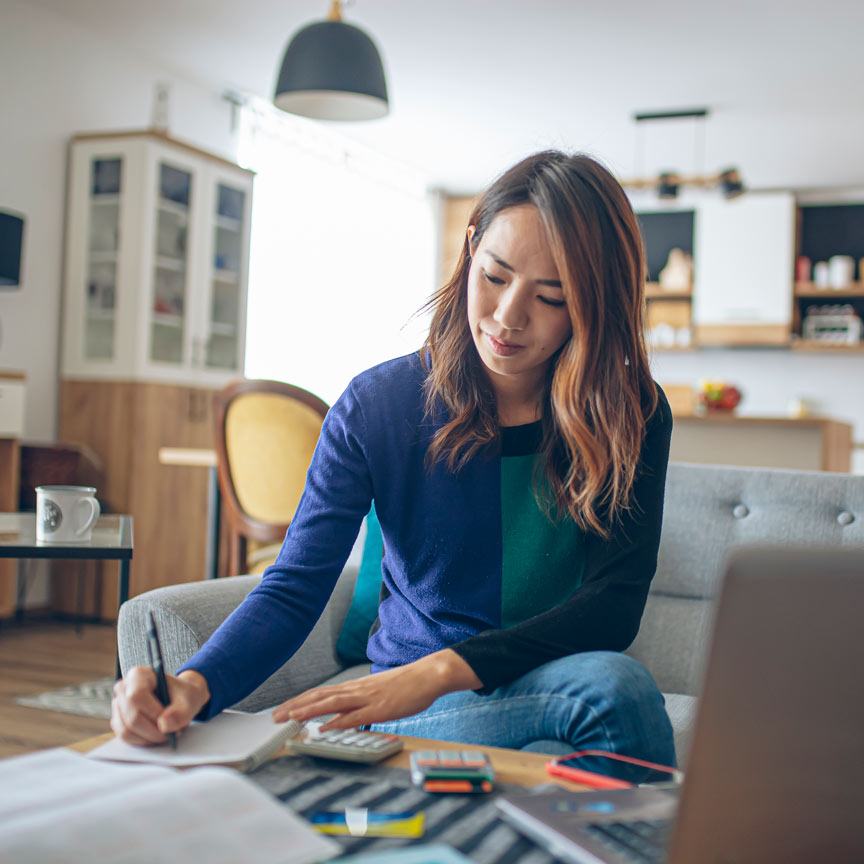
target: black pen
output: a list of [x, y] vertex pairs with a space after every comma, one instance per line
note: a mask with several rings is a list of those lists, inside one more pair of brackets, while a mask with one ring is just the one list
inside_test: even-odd
[[[164, 668], [162, 652], [153, 612], [149, 611], [148, 640], [148, 651], [151, 665], [156, 675], [157, 683], [156, 694], [163, 706], [170, 705], [170, 697]], [[167, 734], [173, 750], [177, 749], [177, 736], [175, 732], [171, 732]]]

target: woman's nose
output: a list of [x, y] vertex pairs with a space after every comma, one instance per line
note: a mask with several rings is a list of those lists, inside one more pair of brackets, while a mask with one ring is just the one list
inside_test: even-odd
[[516, 285], [512, 285], [499, 295], [497, 306], [493, 317], [500, 326], [507, 330], [521, 330], [526, 326], [528, 318], [527, 307], [527, 299], [525, 293]]

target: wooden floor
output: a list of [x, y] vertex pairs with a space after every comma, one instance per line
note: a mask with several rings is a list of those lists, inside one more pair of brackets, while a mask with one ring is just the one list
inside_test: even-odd
[[20, 706], [14, 703], [14, 697], [34, 694], [96, 679], [114, 674], [115, 630], [113, 624], [83, 624], [78, 633], [74, 624], [43, 618], [14, 623], [0, 622], [0, 758], [66, 744], [109, 731], [108, 721], [99, 719]]

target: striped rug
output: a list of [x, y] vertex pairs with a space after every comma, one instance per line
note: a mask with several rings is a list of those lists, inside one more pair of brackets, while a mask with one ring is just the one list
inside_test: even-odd
[[113, 676], [38, 694], [15, 697], [15, 703], [20, 705], [97, 718], [109, 719], [112, 689], [114, 682]]

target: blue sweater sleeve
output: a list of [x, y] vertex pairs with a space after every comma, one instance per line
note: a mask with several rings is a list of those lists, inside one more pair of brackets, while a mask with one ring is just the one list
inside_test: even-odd
[[306, 486], [276, 562], [265, 571], [262, 581], [180, 671], [191, 669], [205, 676], [212, 697], [198, 719], [208, 719], [244, 698], [286, 662], [303, 643], [323, 611], [356, 538], [361, 521], [371, 506], [372, 486], [364, 447], [365, 421], [351, 384], [326, 416], [306, 479]]

